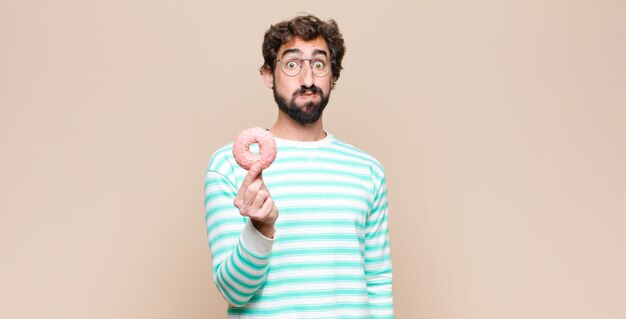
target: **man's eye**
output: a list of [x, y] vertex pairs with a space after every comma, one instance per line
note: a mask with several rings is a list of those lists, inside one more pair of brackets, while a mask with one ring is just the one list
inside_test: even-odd
[[325, 65], [324, 61], [314, 61], [313, 66], [316, 69], [324, 69]]
[[298, 67], [298, 64], [294, 61], [289, 61], [286, 63], [286, 67], [290, 69], [294, 69]]

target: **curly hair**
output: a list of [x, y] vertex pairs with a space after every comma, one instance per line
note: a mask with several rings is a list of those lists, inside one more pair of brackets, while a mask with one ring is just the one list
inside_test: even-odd
[[260, 70], [263, 71], [266, 67], [273, 73], [275, 68], [276, 58], [280, 46], [290, 41], [295, 37], [307, 41], [313, 40], [321, 36], [325, 39], [330, 51], [332, 78], [333, 86], [339, 78], [342, 67], [342, 61], [345, 51], [344, 41], [336, 22], [332, 19], [325, 22], [312, 15], [294, 17], [292, 20], [281, 22], [271, 26], [265, 33], [262, 48], [264, 63]]

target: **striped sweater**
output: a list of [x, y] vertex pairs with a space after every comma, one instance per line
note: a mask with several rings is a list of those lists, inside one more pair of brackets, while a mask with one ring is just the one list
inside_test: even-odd
[[383, 168], [375, 159], [364, 152], [329, 135], [321, 141], [301, 142], [277, 139], [278, 152], [275, 162], [261, 174], [279, 210], [274, 240], [268, 239], [255, 230], [247, 217], [242, 217], [232, 202], [247, 172], [237, 165], [232, 154], [232, 143], [223, 147], [214, 153], [207, 168], [205, 184], [205, 200], [207, 232], [212, 255], [214, 279], [219, 291], [229, 304], [228, 318], [393, 318], [391, 259], [387, 223], [387, 191]]

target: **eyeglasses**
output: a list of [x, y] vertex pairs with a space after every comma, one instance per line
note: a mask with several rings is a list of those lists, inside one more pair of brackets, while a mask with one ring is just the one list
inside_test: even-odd
[[324, 77], [330, 73], [332, 61], [328, 61], [327, 59], [323, 58], [304, 59], [296, 58], [289, 58], [282, 60], [275, 60], [280, 63], [281, 69], [286, 76], [293, 77], [298, 75], [302, 69], [304, 61], [308, 61], [311, 68], [313, 74], [318, 77]]

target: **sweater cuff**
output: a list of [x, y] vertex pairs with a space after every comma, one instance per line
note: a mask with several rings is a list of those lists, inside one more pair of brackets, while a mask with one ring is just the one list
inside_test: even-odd
[[251, 220], [248, 219], [241, 234], [241, 241], [245, 248], [254, 254], [262, 256], [268, 256], [271, 252], [273, 246], [274, 240], [266, 237], [261, 234], [252, 224]]

